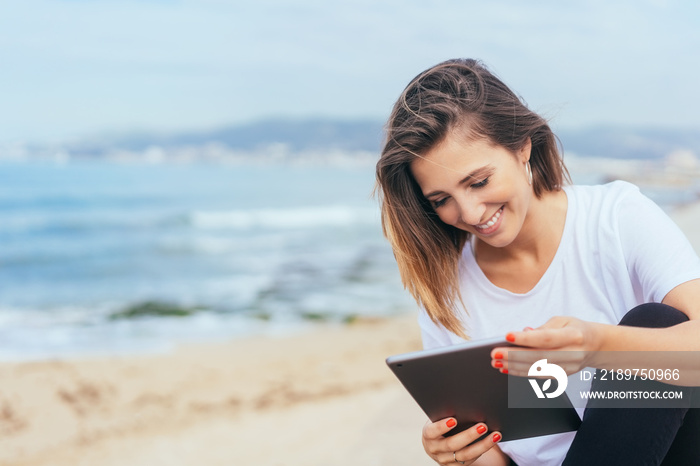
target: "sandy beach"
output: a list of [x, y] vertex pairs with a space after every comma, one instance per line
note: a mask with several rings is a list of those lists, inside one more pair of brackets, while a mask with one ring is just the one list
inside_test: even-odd
[[321, 326], [310, 333], [284, 337], [267, 337], [226, 343], [184, 346], [169, 354], [17, 363], [0, 364], [0, 465], [237, 465], [394, 464], [431, 464], [422, 457], [418, 438], [423, 416], [383, 364], [387, 355], [417, 349], [421, 345], [413, 315], [391, 319], [362, 321], [342, 326]]
[[[0, 465], [26, 466], [99, 465], [287, 465], [379, 465], [396, 464], [416, 466], [433, 464], [422, 451], [419, 433], [426, 418], [387, 369], [383, 359], [392, 354], [420, 349], [420, 338], [414, 315], [410, 314], [388, 319], [367, 319], [344, 325], [320, 325], [312, 331], [291, 336], [255, 338], [221, 343], [188, 345], [166, 354], [89, 358], [0, 364]], [[678, 208], [672, 215], [700, 252], [700, 203]]]

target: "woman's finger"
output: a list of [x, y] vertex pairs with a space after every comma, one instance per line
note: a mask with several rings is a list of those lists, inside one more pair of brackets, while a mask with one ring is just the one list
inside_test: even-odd
[[451, 417], [434, 422], [428, 422], [424, 425], [423, 432], [423, 438], [430, 440], [438, 439], [451, 430], [457, 425], [457, 421]]
[[460, 450], [471, 444], [488, 432], [488, 428], [486, 424], [482, 423], [479, 423], [453, 436], [446, 438], [443, 444], [443, 448], [445, 451], [452, 452]]
[[585, 366], [587, 352], [580, 350], [575, 350], [562, 348], [558, 348], [551, 350], [546, 350], [522, 347], [510, 347], [508, 348], [495, 348], [491, 353], [491, 366], [503, 373], [518, 376], [526, 375], [532, 365], [536, 362], [543, 359], [547, 359], [549, 363], [557, 364], [565, 370], [569, 375], [576, 372]]
[[470, 464], [477, 460], [485, 453], [496, 445], [502, 438], [500, 432], [493, 432], [461, 449], [443, 453], [435, 459], [441, 464], [456, 465], [461, 464], [454, 461], [463, 462], [466, 464]]
[[424, 448], [430, 457], [440, 464], [448, 464], [454, 461], [454, 457], [450, 457], [448, 453], [453, 453], [474, 442], [487, 433], [488, 429], [484, 423], [478, 423], [465, 430], [447, 438], [443, 437], [443, 434], [448, 432], [456, 426], [456, 420], [453, 418], [447, 418], [433, 423], [429, 422], [424, 426], [423, 433], [423, 442]]
[[542, 349], [551, 349], [578, 346], [582, 343], [582, 332], [577, 328], [572, 327], [550, 328], [546, 328], [542, 327], [534, 330], [515, 332], [511, 332], [507, 334], [506, 339], [518, 346]]

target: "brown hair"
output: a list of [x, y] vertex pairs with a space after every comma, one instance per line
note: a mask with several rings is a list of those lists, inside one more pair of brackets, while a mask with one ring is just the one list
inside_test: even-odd
[[376, 168], [377, 190], [380, 196], [383, 231], [393, 248], [403, 283], [419, 304], [423, 306], [433, 321], [463, 338], [467, 337], [455, 310], [457, 303], [463, 304], [459, 287], [459, 258], [470, 233], [443, 223], [423, 195], [410, 170], [410, 164], [418, 157], [422, 157], [456, 129], [466, 129], [470, 138], [484, 138], [515, 153], [530, 140], [532, 144], [530, 160], [535, 195], [540, 198], [544, 191], [557, 191], [569, 176], [561, 158], [557, 139], [544, 119], [532, 111], [501, 81], [480, 62], [470, 59], [455, 59], [438, 64], [415, 77], [404, 90], [395, 104], [386, 126], [386, 141]]

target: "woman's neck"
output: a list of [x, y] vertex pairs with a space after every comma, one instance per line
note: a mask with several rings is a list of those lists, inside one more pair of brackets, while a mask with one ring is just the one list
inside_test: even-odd
[[536, 263], [551, 262], [561, 240], [566, 219], [568, 204], [567, 197], [564, 190], [543, 193], [542, 198], [538, 198], [533, 195], [527, 214], [519, 233], [513, 242], [507, 246], [499, 248], [492, 247], [482, 241], [476, 241], [476, 253], [479, 264], [490, 262], [510, 261]]

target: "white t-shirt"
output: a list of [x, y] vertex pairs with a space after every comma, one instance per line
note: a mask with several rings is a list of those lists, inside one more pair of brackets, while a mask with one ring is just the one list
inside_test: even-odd
[[[549, 267], [534, 288], [523, 294], [514, 293], [498, 287], [490, 282], [476, 263], [471, 243], [465, 244], [460, 263], [460, 288], [467, 312], [461, 311], [460, 316], [467, 334], [473, 340], [505, 335], [509, 331], [518, 331], [527, 326], [538, 327], [554, 316], [573, 316], [587, 321], [615, 324], [633, 307], [646, 302], [661, 302], [667, 293], [680, 284], [700, 277], [700, 260], [687, 239], [669, 217], [653, 202], [641, 194], [636, 186], [621, 181], [598, 186], [569, 186], [564, 188], [568, 201], [565, 225], [560, 245]], [[574, 432], [499, 443], [500, 448], [520, 466], [535, 465], [560, 465], [574, 437]], [[430, 348], [461, 343], [461, 338], [435, 323], [422, 311], [419, 316], [424, 348]]]

